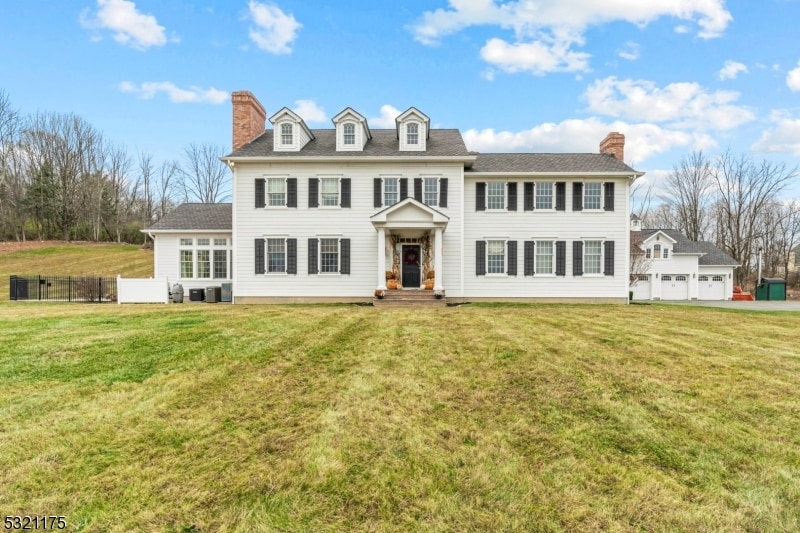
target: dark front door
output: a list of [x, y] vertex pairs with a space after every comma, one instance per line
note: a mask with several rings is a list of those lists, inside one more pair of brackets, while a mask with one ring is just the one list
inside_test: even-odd
[[403, 245], [402, 268], [402, 284], [404, 288], [419, 288], [421, 283], [421, 249], [419, 245]]

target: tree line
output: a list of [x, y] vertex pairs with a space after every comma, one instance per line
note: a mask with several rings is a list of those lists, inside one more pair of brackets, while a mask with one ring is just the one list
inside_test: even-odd
[[146, 236], [139, 230], [153, 224], [181, 202], [219, 202], [228, 199], [228, 169], [218, 158], [226, 153], [220, 145], [192, 143], [184, 149], [181, 160], [155, 162], [152, 155], [142, 152], [131, 153], [125, 148], [112, 142], [88, 122], [76, 115], [47, 112], [25, 115], [14, 109], [5, 92], [0, 89], [0, 240], [57, 239], [142, 243]]
[[642, 219], [643, 227], [655, 229], [678, 229], [690, 240], [712, 242], [742, 265], [736, 271], [737, 284], [752, 286], [757, 276], [759, 259], [762, 261], [762, 277], [785, 277], [792, 283], [798, 283], [797, 274], [789, 271], [791, 255], [800, 245], [800, 203], [783, 197], [800, 175], [797, 167], [790, 167], [783, 163], [755, 159], [745, 154], [735, 155], [730, 150], [714, 156], [695, 150], [681, 159], [667, 176], [662, 193], [655, 198], [651, 187], [646, 191], [636, 214]]

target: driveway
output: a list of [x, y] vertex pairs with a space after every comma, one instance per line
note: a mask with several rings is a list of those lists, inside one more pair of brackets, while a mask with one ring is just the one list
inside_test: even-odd
[[687, 305], [746, 310], [757, 311], [779, 311], [800, 312], [800, 301], [796, 300], [778, 301], [705, 301], [696, 300], [694, 301], [659, 301], [660, 304], [677, 305]]

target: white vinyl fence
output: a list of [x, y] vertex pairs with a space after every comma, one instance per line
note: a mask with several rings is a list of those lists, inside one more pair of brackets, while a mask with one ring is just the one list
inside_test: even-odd
[[124, 279], [119, 276], [117, 278], [117, 301], [119, 304], [126, 303], [169, 303], [169, 284], [167, 278], [129, 279]]

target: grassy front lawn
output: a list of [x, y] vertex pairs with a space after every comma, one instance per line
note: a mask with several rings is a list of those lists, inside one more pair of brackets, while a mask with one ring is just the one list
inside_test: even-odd
[[74, 305], [8, 303], [0, 305], [0, 502], [4, 514], [66, 514], [69, 530], [108, 531], [800, 531], [800, 367], [797, 314], [746, 313], [673, 306], [468, 306], [438, 310], [384, 310], [354, 306]]

